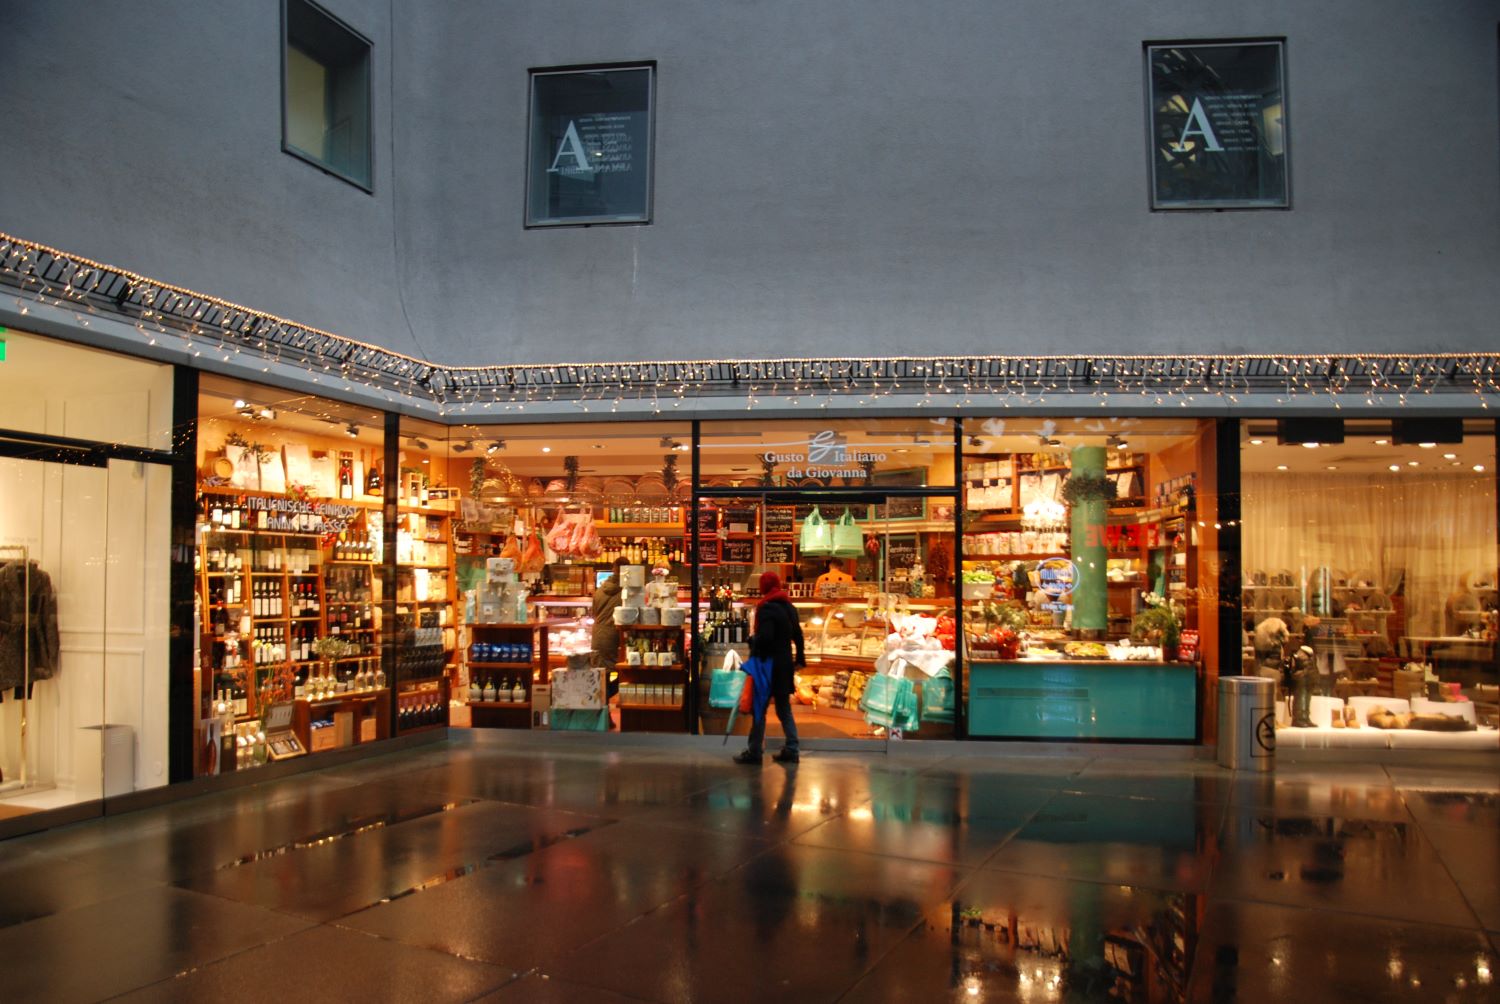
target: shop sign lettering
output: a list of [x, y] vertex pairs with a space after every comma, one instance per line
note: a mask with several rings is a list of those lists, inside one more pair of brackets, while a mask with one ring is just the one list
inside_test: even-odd
[[247, 501], [251, 511], [266, 511], [267, 522], [260, 528], [273, 531], [301, 533], [334, 533], [346, 531], [359, 511], [357, 507], [341, 503], [314, 501], [289, 497], [272, 497], [250, 496]]
[[832, 430], [823, 430], [810, 435], [805, 452], [765, 452], [760, 459], [771, 465], [786, 463], [793, 464], [786, 473], [789, 478], [830, 478], [863, 479], [869, 475], [863, 464], [884, 462], [887, 458], [887, 453], [850, 450], [846, 441]]
[[1072, 561], [1063, 557], [1052, 557], [1039, 562], [1037, 569], [1040, 590], [1054, 599], [1072, 591], [1076, 580], [1076, 567]]

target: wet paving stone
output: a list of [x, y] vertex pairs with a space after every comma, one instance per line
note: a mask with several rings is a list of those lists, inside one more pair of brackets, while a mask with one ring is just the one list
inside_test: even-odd
[[1134, 1002], [1185, 1001], [1192, 960], [1190, 954], [1203, 904], [1202, 896], [986, 870], [964, 883], [952, 897], [928, 910], [921, 923], [842, 999], [853, 1002], [1118, 1000]]
[[1480, 932], [1476, 931], [1259, 904], [1221, 902], [1208, 906], [1199, 937], [1189, 1000], [1206, 1002], [1317, 1001], [1491, 1001], [1500, 995], [1496, 973], [1500, 959]]
[[1473, 915], [1435, 847], [1416, 824], [1352, 818], [1235, 811], [1227, 818], [1221, 840], [1221, 858], [1212, 889], [1217, 896], [1431, 923], [1476, 923]]
[[809, 752], [797, 767], [732, 765], [733, 745], [486, 742], [453, 741], [0, 842], [0, 1001], [191, 1000], [272, 996], [293, 999], [560, 1001], [1308, 1001], [1495, 1000], [1500, 930], [1500, 784], [1481, 768], [1288, 761], [1271, 775], [1235, 775], [1195, 757], [1106, 753], [1070, 757]]

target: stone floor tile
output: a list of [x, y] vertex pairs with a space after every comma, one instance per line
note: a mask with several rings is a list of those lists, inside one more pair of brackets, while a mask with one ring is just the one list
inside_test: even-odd
[[1212, 891], [1216, 898], [1256, 901], [1430, 923], [1474, 923], [1472, 915], [1432, 842], [1424, 836], [1416, 823], [1319, 816], [1283, 815], [1267, 811], [1231, 809], [1220, 838], [1220, 861], [1215, 870]]
[[292, 934], [309, 926], [305, 921], [261, 909], [169, 887], [160, 886], [138, 890], [49, 917], [0, 929], [0, 958], [6, 960], [0, 974], [0, 997], [13, 1002], [48, 1002], [95, 1001], [141, 987]]
[[654, 1000], [705, 1002], [821, 1001], [835, 999], [887, 950], [918, 924], [926, 911], [949, 897], [964, 873], [946, 866], [817, 848], [777, 846], [726, 877], [692, 891], [678, 901], [584, 947], [544, 970], [548, 975]]
[[1009, 840], [986, 861], [983, 867], [1147, 888], [1191, 892], [1205, 890], [1216, 859], [1216, 838], [1227, 808], [1218, 804], [1178, 800], [1153, 800], [1064, 793], [1054, 796]]
[[1179, 936], [1191, 940], [1203, 900], [1199, 895], [985, 870], [964, 882], [951, 898], [928, 910], [921, 923], [873, 967], [842, 1001], [855, 1002], [1090, 1001], [1094, 1000], [1171, 1001], [1185, 992], [1191, 960], [1176, 946]]
[[218, 963], [197, 968], [122, 998], [127, 1001], [201, 1002], [215, 1000], [358, 1001], [469, 1001], [513, 979], [514, 974], [493, 967], [340, 929], [320, 926], [240, 953]]
[[1415, 1001], [1490, 1002], [1496, 1001], [1499, 959], [1479, 931], [1262, 904], [1221, 902], [1209, 905], [1198, 939], [1189, 999], [1206, 1002], [1322, 1001], [1375, 1002]]
[[545, 964], [590, 941], [618, 929], [698, 886], [718, 878], [765, 852], [770, 845], [751, 839], [645, 826], [629, 820], [551, 845], [530, 855], [495, 864], [458, 879], [345, 917], [338, 924], [407, 943], [524, 972]]

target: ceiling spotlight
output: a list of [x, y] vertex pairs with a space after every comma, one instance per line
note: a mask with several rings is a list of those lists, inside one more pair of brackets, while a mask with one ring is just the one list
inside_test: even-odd
[[246, 410], [249, 406], [248, 402], [242, 399], [236, 399], [234, 402], [234, 408], [238, 411]]
[[1308, 449], [1316, 449], [1321, 445], [1317, 442], [1304, 442], [1300, 444], [1305, 448]]
[[551, 453], [551, 447], [549, 446], [541, 446], [541, 453]]
[[968, 445], [977, 448], [981, 446], [983, 441], [978, 435], [970, 435], [968, 438]]
[[1431, 449], [1438, 445], [1434, 442], [1422, 442], [1418, 444], [1420, 448], [1427, 449]]
[[424, 450], [430, 449], [430, 445], [419, 437], [415, 436], [411, 436], [407, 439], [409, 443], [419, 449]]
[[1474, 464], [1472, 470], [1478, 473], [1483, 473], [1485, 470], [1485, 466], [1482, 464]]
[[502, 439], [497, 439], [490, 442], [486, 448], [486, 453], [491, 455], [506, 448], [506, 442]]
[[359, 434], [359, 428], [357, 424], [353, 422], [349, 422], [345, 427], [345, 431], [348, 436], [352, 438], [357, 438]]
[[1249, 440], [1250, 445], [1256, 446], [1263, 445], [1264, 441], [1263, 439], [1255, 438]]
[[463, 443], [455, 444], [451, 447], [453, 452], [458, 453], [465, 453], [473, 450], [475, 445], [473, 440], [469, 439]]
[[1288, 465], [1277, 465], [1277, 471], [1284, 471], [1288, 470]]
[[1389, 444], [1389, 440], [1385, 438], [1379, 438], [1374, 440], [1375, 445], [1380, 445], [1384, 446]]
[[1328, 465], [1325, 469], [1329, 471], [1335, 471], [1339, 468], [1335, 465]]
[[1443, 458], [1447, 460], [1453, 460], [1457, 459], [1457, 455], [1454, 453], [1443, 453]]
[[1392, 464], [1387, 468], [1392, 472], [1399, 472], [1401, 469], [1400, 465]]
[[1407, 461], [1407, 466], [1414, 467], [1419, 466], [1419, 462], [1415, 460]]

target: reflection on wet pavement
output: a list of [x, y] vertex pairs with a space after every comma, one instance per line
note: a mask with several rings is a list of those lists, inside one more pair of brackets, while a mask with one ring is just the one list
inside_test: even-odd
[[1271, 777], [1242, 778], [1197, 759], [809, 754], [798, 767], [738, 768], [719, 748], [518, 742], [456, 741], [0, 843], [0, 1000], [203, 999], [209, 996], [529, 1001], [1036, 1001], [1495, 1000], [1500, 928], [1500, 778], [1493, 769], [1287, 762]]

